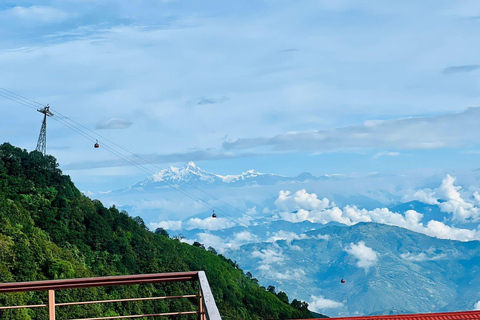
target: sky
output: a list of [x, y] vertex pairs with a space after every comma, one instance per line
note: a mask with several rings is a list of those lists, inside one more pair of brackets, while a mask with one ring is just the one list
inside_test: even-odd
[[[219, 1], [215, 0], [51, 1], [2, 1], [0, 5], [0, 102], [0, 140], [30, 150], [35, 149], [42, 118], [32, 105], [27, 106], [8, 99], [5, 89], [44, 105], [49, 103], [55, 116], [48, 119], [47, 152], [57, 158], [63, 171], [83, 190], [99, 191], [128, 186], [163, 168], [192, 161], [208, 171], [220, 174], [237, 174], [252, 169], [292, 176], [306, 171], [316, 174], [421, 171], [434, 170], [477, 169], [480, 158], [480, 97], [479, 93], [480, 67], [478, 33], [480, 29], [480, 3], [476, 1], [393, 1], [297, 0]], [[137, 167], [146, 160], [154, 166]], [[92, 147], [97, 138], [101, 146], [98, 150]]]

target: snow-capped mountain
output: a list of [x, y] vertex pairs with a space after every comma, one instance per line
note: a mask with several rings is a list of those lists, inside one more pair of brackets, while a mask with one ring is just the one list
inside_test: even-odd
[[[173, 219], [182, 219], [199, 214], [204, 215], [206, 210], [210, 212], [213, 205], [216, 209], [231, 211], [236, 214], [255, 207], [259, 212], [272, 207], [280, 192], [288, 190], [293, 193], [302, 189], [308, 190], [322, 197], [327, 197], [333, 202], [340, 206], [353, 205], [363, 208], [371, 209], [392, 204], [400, 198], [393, 193], [404, 194], [396, 181], [390, 181], [386, 178], [373, 175], [357, 175], [327, 174], [315, 176], [305, 171], [295, 176], [284, 176], [272, 173], [261, 173], [255, 170], [249, 170], [239, 174], [221, 175], [203, 170], [194, 163], [190, 162], [182, 167], [172, 167], [160, 171], [144, 179], [129, 186], [125, 186], [113, 191], [101, 192], [95, 197], [107, 205], [115, 205], [135, 216], [140, 215], [147, 223]], [[408, 179], [408, 186], [412, 181]], [[205, 203], [211, 204], [205, 207]]]
[[328, 176], [316, 177], [308, 173], [302, 173], [295, 177], [288, 177], [276, 174], [266, 173], [261, 173], [254, 170], [249, 170], [238, 175], [220, 175], [208, 172], [200, 168], [194, 162], [190, 162], [181, 168], [172, 166], [168, 169], [164, 169], [133, 185], [125, 189], [117, 190], [118, 191], [134, 190], [141, 191], [151, 191], [155, 189], [164, 188], [173, 185], [180, 185], [184, 187], [194, 186], [211, 187], [227, 186], [228, 187], [237, 187], [263, 185], [273, 185], [281, 182], [298, 181], [296, 182], [312, 181], [332, 178]]

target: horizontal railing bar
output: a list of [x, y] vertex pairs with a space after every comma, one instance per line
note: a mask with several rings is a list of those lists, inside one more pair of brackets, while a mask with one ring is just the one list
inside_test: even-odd
[[135, 280], [127, 281], [120, 282], [116, 281], [96, 283], [96, 282], [89, 283], [65, 284], [59, 284], [54, 286], [50, 285], [38, 285], [33, 288], [30, 286], [19, 286], [14, 289], [9, 288], [7, 289], [0, 288], [0, 293], [22, 292], [29, 291], [37, 291], [58, 290], [67, 289], [86, 288], [104, 286], [118, 286], [125, 285], [146, 284], [150, 283], [171, 282], [189, 281], [193, 279], [188, 278], [183, 278], [156, 279]]
[[40, 305], [32, 305], [16, 306], [10, 306], [0, 307], [0, 310], [14, 309], [29, 308], [48, 307], [47, 306], [46, 304], [42, 304]]
[[42, 281], [38, 281], [13, 283], [0, 283], [0, 293], [32, 291], [40, 291], [64, 289], [77, 288], [97, 287], [102, 286], [112, 286], [127, 285], [151, 283], [174, 282], [198, 280], [198, 272], [179, 272], [175, 273], [165, 273], [119, 276], [88, 278], [69, 279]]
[[185, 295], [181, 296], [170, 296], [154, 297], [140, 298], [118, 299], [107, 300], [91, 301], [78, 302], [62, 303], [56, 303], [55, 306], [66, 306], [79, 305], [83, 305], [101, 303], [125, 302], [136, 301], [158, 300], [167, 299], [191, 298], [199, 297], [199, 295]]
[[[0, 293], [9, 293], [31, 291], [49, 291], [49, 304], [0, 307], [0, 310], [27, 308], [47, 307], [53, 305], [55, 307], [54, 301], [50, 294], [57, 290], [96, 287], [104, 287], [141, 284], [172, 282], [199, 281], [200, 293], [194, 295], [172, 296], [141, 298], [118, 299], [106, 300], [77, 302], [59, 303], [55, 306], [84, 305], [89, 304], [118, 302], [137, 301], [186, 298], [199, 298], [205, 305], [205, 310], [136, 315], [116, 316], [93, 318], [71, 319], [72, 320], [97, 320], [120, 319], [131, 319], [136, 318], [193, 314], [208, 315], [209, 320], [221, 320], [221, 319], [207, 280], [204, 271], [194, 271], [192, 272], [163, 273], [132, 275], [103, 277], [68, 279], [26, 282], [10, 283], [0, 283]], [[50, 308], [50, 316], [52, 316], [52, 308]]]
[[166, 313], [152, 314], [138, 315], [118, 316], [102, 317], [96, 318], [92, 318], [72, 319], [68, 319], [71, 320], [98, 320], [119, 319], [138, 318], [145, 317], [164, 316], [177, 315], [198, 314], [201, 312], [197, 311], [186, 311], [184, 312], [176, 312]]

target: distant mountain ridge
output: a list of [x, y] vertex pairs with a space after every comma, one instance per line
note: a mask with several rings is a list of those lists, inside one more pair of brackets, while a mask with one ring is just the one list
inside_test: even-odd
[[[256, 225], [250, 231], [255, 233], [248, 243], [234, 247], [226, 246], [224, 255], [237, 261], [252, 273], [260, 273], [260, 284], [270, 283], [309, 302], [313, 309], [334, 316], [345, 316], [409, 312], [413, 313], [469, 310], [480, 300], [480, 241], [464, 242], [434, 238], [402, 228], [376, 223], [360, 223], [350, 226], [333, 223], [321, 225], [306, 222], [294, 223], [282, 221]], [[216, 231], [210, 230], [204, 240], [214, 236], [225, 241], [247, 235], [248, 229], [237, 227]], [[197, 229], [183, 232], [187, 238], [201, 240], [202, 231]], [[342, 278], [347, 279], [345, 284], [339, 283]]]
[[254, 170], [249, 170], [237, 175], [221, 175], [208, 172], [200, 168], [193, 162], [189, 162], [181, 168], [172, 166], [168, 169], [164, 169], [139, 182], [124, 189], [116, 190], [116, 192], [129, 191], [135, 190], [140, 191], [146, 191], [168, 187], [168, 185], [181, 185], [187, 187], [190, 185], [197, 186], [207, 186], [216, 187], [220, 186], [235, 187], [262, 185], [273, 185], [280, 182], [296, 182], [313, 181], [329, 179], [337, 177], [336, 175], [325, 175], [317, 177], [307, 172], [302, 173], [294, 177], [290, 177], [269, 173], [261, 173]]

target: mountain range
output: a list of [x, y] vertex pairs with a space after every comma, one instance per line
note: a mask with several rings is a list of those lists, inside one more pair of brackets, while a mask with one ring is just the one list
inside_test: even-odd
[[[404, 185], [385, 185], [392, 177], [383, 175], [324, 175], [317, 177], [307, 173], [289, 177], [250, 170], [238, 175], [220, 175], [207, 172], [191, 162], [181, 168], [169, 167], [129, 187], [110, 192], [109, 196], [122, 202], [125, 209], [143, 217], [151, 229], [164, 228], [174, 237], [190, 243], [200, 243], [239, 263], [265, 286], [274, 284], [277, 289], [298, 297], [310, 303], [310, 309], [332, 316], [350, 316], [368, 314], [471, 310], [480, 300], [480, 280], [478, 267], [480, 260], [480, 241], [456, 241], [448, 239], [466, 240], [477, 239], [478, 222], [474, 216], [479, 212], [475, 195], [464, 194], [451, 175], [428, 178], [427, 185], [417, 184], [407, 176]], [[194, 195], [217, 210], [217, 218], [211, 217], [211, 209], [200, 206], [195, 200], [187, 206], [184, 193], [178, 195], [176, 189]], [[472, 215], [461, 221], [461, 215]]]
[[[291, 177], [270, 173], [261, 173], [254, 170], [250, 170], [234, 175], [221, 175], [205, 171], [192, 162], [182, 167], [171, 167], [153, 174], [138, 182], [126, 187], [101, 192], [96, 195], [88, 194], [97, 198], [108, 205], [114, 205], [129, 212], [133, 215], [140, 215], [148, 224], [157, 222], [161, 219], [182, 219], [204, 213], [206, 208], [214, 206], [223, 211], [231, 211], [236, 214], [254, 207], [259, 210], [273, 206], [275, 200], [282, 190], [293, 190], [306, 189], [328, 197], [338, 205], [355, 205], [365, 208], [375, 208], [395, 201], [398, 197], [391, 193], [392, 187], [381, 189], [377, 187], [385, 177], [373, 174], [364, 176], [333, 174], [327, 174], [316, 176], [306, 172]], [[210, 204], [203, 207], [202, 203]], [[236, 208], [232, 211], [232, 206]]]
[[[376, 223], [360, 223], [350, 226], [333, 223], [321, 225], [305, 221], [298, 223], [276, 221], [271, 223], [264, 222], [248, 228], [238, 226], [221, 230], [184, 230], [182, 235], [189, 239], [194, 239], [215, 247], [225, 245], [221, 249], [224, 255], [237, 262], [253, 274], [259, 275], [260, 284], [272, 284], [279, 289], [309, 302], [312, 310], [322, 312], [331, 316], [347, 316], [388, 313], [417, 313], [445, 311], [471, 310], [480, 299], [480, 241], [463, 242], [434, 238], [402, 228]], [[234, 240], [243, 238], [247, 243], [236, 246]], [[341, 278], [346, 280], [345, 285], [340, 282]]]
[[342, 176], [332, 175], [325, 175], [318, 177], [306, 172], [300, 174], [294, 177], [288, 177], [276, 174], [266, 173], [260, 173], [252, 169], [237, 175], [220, 175], [208, 172], [200, 168], [193, 162], [189, 162], [182, 168], [172, 166], [168, 169], [164, 169], [135, 184], [123, 189], [116, 190], [115, 192], [135, 191], [142, 192], [165, 188], [171, 185], [186, 187], [207, 187], [211, 188], [223, 186], [234, 187], [257, 186], [273, 185], [278, 183], [287, 182], [302, 182], [323, 180], [332, 179], [338, 179]]

